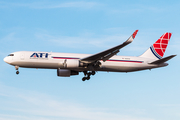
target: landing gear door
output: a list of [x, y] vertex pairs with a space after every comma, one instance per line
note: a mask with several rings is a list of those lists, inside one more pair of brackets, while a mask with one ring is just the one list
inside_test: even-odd
[[21, 58], [20, 56], [21, 60], [24, 60], [25, 56], [25, 54], [23, 53], [21, 53]]

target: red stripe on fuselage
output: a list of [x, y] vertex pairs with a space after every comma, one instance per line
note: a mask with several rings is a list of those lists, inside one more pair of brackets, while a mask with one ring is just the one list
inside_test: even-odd
[[138, 63], [144, 63], [141, 61], [137, 61], [125, 60], [110, 60], [112, 59], [106, 61], [120, 62], [125, 62]]
[[[123, 62], [136, 63], [143, 63], [143, 61], [138, 61], [124, 60], [115, 60], [111, 59], [106, 61], [119, 62]], [[63, 57], [51, 57], [54, 59], [79, 59], [81, 58], [77, 58]]]
[[76, 58], [64, 57], [53, 57], [51, 58], [58, 59], [78, 59], [80, 58]]

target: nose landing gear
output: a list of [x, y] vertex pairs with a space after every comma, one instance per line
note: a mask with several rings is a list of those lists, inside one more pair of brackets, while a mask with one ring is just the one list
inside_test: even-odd
[[[95, 71], [87, 72], [88, 71], [83, 71], [85, 77], [82, 78], [82, 81], [89, 80], [91, 75], [95, 75]], [[86, 76], [87, 76], [87, 77], [86, 78]]]
[[17, 76], [19, 73], [19, 71], [16, 71]]
[[19, 66], [15, 66], [17, 76], [19, 74], [19, 70], [18, 72]]

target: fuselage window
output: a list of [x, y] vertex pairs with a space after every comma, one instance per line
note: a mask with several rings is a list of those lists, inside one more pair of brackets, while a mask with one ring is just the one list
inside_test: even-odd
[[7, 56], [14, 56], [14, 54], [10, 54]]

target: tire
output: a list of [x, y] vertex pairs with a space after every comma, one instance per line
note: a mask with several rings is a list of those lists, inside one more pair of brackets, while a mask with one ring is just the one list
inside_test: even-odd
[[84, 77], [83, 76], [82, 81], [85, 81], [86, 79], [86, 77]]
[[97, 73], [94, 71], [92, 71], [92, 75], [95, 75]]
[[19, 73], [19, 71], [16, 71], [17, 76]]

